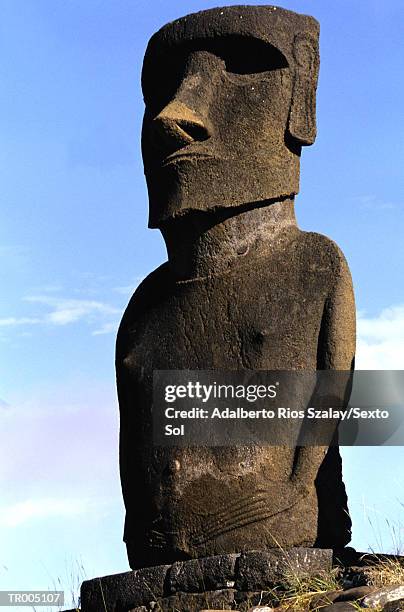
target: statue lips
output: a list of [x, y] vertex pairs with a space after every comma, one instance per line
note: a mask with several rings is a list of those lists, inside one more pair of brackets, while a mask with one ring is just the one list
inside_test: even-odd
[[180, 150], [172, 154], [171, 154], [164, 159], [161, 165], [163, 167], [175, 162], [180, 161], [188, 161], [202, 159], [212, 159], [215, 157], [212, 155], [207, 153], [197, 152], [190, 150], [186, 151]]

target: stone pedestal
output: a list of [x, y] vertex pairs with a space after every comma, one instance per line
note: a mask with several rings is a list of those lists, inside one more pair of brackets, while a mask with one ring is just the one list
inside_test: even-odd
[[333, 553], [330, 549], [294, 548], [287, 551], [276, 550], [256, 551], [195, 559], [166, 565], [156, 566], [90, 580], [83, 582], [81, 589], [81, 612], [149, 612], [153, 611], [164, 612], [198, 612], [203, 609], [227, 609], [246, 610], [257, 604], [264, 605], [271, 602], [271, 589], [286, 586], [297, 577], [312, 577], [331, 570]]

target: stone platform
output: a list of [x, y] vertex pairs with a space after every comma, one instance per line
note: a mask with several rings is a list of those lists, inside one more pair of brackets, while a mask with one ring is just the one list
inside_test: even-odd
[[254, 551], [237, 554], [230, 554], [178, 562], [168, 565], [156, 566], [90, 580], [83, 582], [81, 589], [81, 612], [171, 612], [197, 612], [202, 609], [236, 609], [241, 612], [255, 605], [264, 605], [271, 602], [271, 589], [286, 586], [296, 577], [312, 577], [331, 570], [333, 558], [333, 550], [308, 548], [294, 548], [287, 551], [276, 550]]

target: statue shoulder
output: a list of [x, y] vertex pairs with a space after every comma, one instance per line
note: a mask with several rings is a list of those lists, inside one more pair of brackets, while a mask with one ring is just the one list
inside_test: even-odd
[[348, 265], [345, 257], [339, 246], [330, 238], [322, 234], [315, 232], [309, 232], [301, 231], [299, 238], [300, 245], [303, 251], [304, 261], [308, 262], [312, 265], [317, 265], [322, 268], [326, 267], [337, 275], [349, 273]]

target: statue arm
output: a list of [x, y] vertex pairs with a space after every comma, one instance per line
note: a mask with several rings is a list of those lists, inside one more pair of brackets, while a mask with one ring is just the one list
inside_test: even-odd
[[[350, 272], [346, 261], [341, 251], [337, 249], [337, 259], [335, 280], [325, 302], [318, 341], [317, 370], [331, 370], [350, 371], [354, 369], [356, 338], [356, 318], [354, 294]], [[319, 468], [319, 458], [318, 447], [308, 446], [297, 448], [292, 478], [295, 481], [299, 481], [303, 484], [315, 479]], [[335, 389], [328, 389], [329, 396], [343, 397], [349, 377], [342, 377], [335, 380]], [[335, 425], [330, 424], [329, 438], [333, 437]], [[319, 423], [321, 427], [327, 427], [327, 423]], [[328, 447], [324, 446], [324, 457]]]
[[354, 369], [354, 363], [356, 339], [356, 322], [355, 303], [351, 277], [349, 269], [343, 254], [338, 252], [340, 263], [339, 268], [335, 282], [325, 304], [318, 345], [318, 360], [317, 369], [348, 370]]
[[131, 520], [125, 519], [124, 541], [130, 539], [135, 517], [137, 521], [143, 522], [147, 521], [148, 508], [138, 500], [138, 491], [144, 489], [145, 473], [142, 466], [144, 436], [148, 434], [149, 415], [148, 406], [145, 400], [142, 380], [144, 376], [144, 360], [138, 340], [138, 328], [142, 326], [142, 321], [152, 307], [154, 302], [159, 299], [159, 291], [164, 291], [165, 271], [164, 264], [142, 281], [132, 297], [126, 309], [119, 328], [116, 344], [115, 363], [118, 400], [120, 417], [119, 448], [119, 457], [121, 484], [125, 506]]

